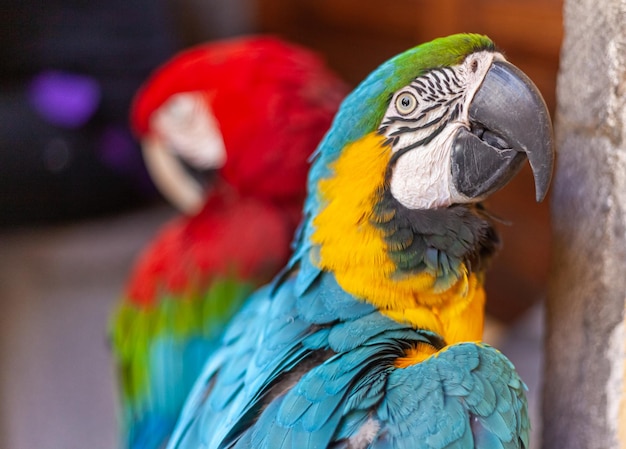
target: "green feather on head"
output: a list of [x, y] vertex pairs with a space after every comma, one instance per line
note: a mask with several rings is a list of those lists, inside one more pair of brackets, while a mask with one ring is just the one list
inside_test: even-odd
[[333, 128], [337, 125], [341, 125], [339, 118], [346, 109], [352, 114], [356, 110], [371, 109], [371, 114], [364, 114], [356, 127], [359, 134], [346, 141], [338, 148], [342, 148], [346, 144], [378, 128], [387, 107], [390, 98], [395, 91], [408, 84], [414, 79], [432, 69], [453, 66], [459, 64], [470, 54], [480, 51], [495, 51], [495, 45], [487, 36], [476, 34], [456, 34], [451, 36], [436, 39], [410, 49], [388, 60], [366, 78], [344, 102], [340, 109], [338, 116]]
[[[370, 77], [381, 79], [385, 80], [385, 88], [378, 94], [370, 97], [367, 103], [374, 110], [370, 117], [363, 117], [364, 124], [363, 128], [364, 134], [375, 130], [380, 123], [388, 105], [391, 95], [400, 88], [408, 84], [414, 79], [432, 69], [453, 66], [461, 63], [469, 54], [484, 50], [495, 51], [495, 45], [487, 36], [476, 34], [456, 34], [447, 37], [439, 38], [412, 48], [394, 57], [381, 65]], [[367, 85], [369, 77], [362, 83]]]
[[[316, 151], [317, 160], [312, 168], [309, 178], [309, 187], [314, 187], [318, 180], [328, 175], [326, 166], [334, 161], [346, 145], [355, 141], [378, 128], [386, 110], [390, 99], [394, 92], [408, 84], [417, 77], [432, 69], [453, 66], [460, 63], [470, 54], [480, 51], [495, 51], [495, 44], [487, 36], [476, 34], [455, 34], [428, 42], [412, 48], [386, 61], [370, 74], [343, 102], [328, 133]], [[369, 114], [363, 114], [363, 110], [370, 110]]]

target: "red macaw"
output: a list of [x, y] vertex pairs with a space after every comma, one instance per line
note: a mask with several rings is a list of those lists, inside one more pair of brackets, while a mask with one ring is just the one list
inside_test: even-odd
[[[141, 138], [144, 157], [159, 189], [187, 214], [168, 223], [138, 259], [122, 299], [115, 312], [112, 325], [113, 348], [120, 377], [124, 445], [131, 448], [158, 448], [167, 440], [186, 397], [204, 361], [218, 342], [225, 324], [253, 289], [271, 279], [288, 260], [292, 236], [301, 216], [308, 166], [307, 160], [329, 127], [347, 88], [312, 52], [270, 37], [251, 37], [206, 44], [180, 53], [157, 70], [137, 94], [131, 113], [132, 126]], [[197, 173], [195, 178], [187, 175], [190, 166]]]

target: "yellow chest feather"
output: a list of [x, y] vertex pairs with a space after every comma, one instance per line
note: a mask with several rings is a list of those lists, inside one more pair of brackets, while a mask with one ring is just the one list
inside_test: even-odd
[[448, 344], [463, 341], [481, 340], [483, 328], [485, 295], [479, 278], [474, 274], [461, 276], [448, 290], [434, 292], [435, 276], [425, 273], [399, 278], [395, 276], [396, 268], [388, 254], [382, 230], [372, 225], [370, 219], [385, 182], [385, 173], [391, 157], [391, 149], [384, 145], [385, 137], [372, 133], [347, 146], [332, 168], [336, 175], [320, 181], [319, 192], [322, 209], [313, 222], [315, 230], [312, 237], [313, 241], [320, 249], [320, 268], [334, 272], [338, 283], [345, 290], [355, 296], [373, 304], [392, 319], [410, 323], [417, 328], [425, 328], [441, 334]]

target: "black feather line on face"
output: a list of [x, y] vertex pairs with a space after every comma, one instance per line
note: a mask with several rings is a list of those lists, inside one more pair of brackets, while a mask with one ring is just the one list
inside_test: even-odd
[[[436, 117], [430, 121], [424, 124], [412, 127], [410, 126], [403, 126], [399, 128], [394, 132], [390, 133], [390, 137], [400, 136], [401, 135], [408, 132], [413, 132], [422, 130], [430, 128], [436, 125], [440, 122], [448, 117], [448, 111], [441, 115]], [[395, 119], [395, 116], [390, 119]]]
[[[424, 138], [398, 150], [392, 155], [390, 162], [387, 168], [386, 178], [390, 179], [393, 167], [400, 157], [407, 152], [414, 149], [428, 144], [446, 128], [449, 122], [455, 120], [458, 116], [460, 112], [460, 108], [455, 106], [455, 109], [448, 115], [446, 120], [439, 125], [434, 131]], [[411, 132], [411, 128], [407, 127], [405, 132]]]
[[501, 244], [492, 220], [480, 204], [468, 205], [455, 205], [445, 208], [416, 210], [407, 208], [397, 201], [386, 188], [376, 206], [371, 220], [372, 224], [382, 230], [389, 255], [395, 264], [399, 275], [407, 275], [434, 270], [442, 276], [457, 275], [463, 262], [470, 271], [482, 271]]

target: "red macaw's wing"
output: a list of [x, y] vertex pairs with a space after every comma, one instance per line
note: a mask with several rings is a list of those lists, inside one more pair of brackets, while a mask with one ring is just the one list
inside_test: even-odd
[[125, 440], [129, 447], [158, 448], [168, 436], [180, 411], [182, 403], [208, 354], [212, 352], [227, 322], [253, 288], [269, 280], [285, 263], [290, 253], [289, 245], [301, 215], [309, 157], [329, 127], [340, 102], [347, 91], [346, 86], [328, 70], [318, 56], [305, 49], [268, 37], [252, 37], [202, 45], [181, 53], [158, 69], [137, 94], [131, 113], [132, 126], [140, 137], [153, 133], [151, 117], [174, 93], [199, 92], [219, 127], [226, 153], [226, 163], [219, 170], [216, 181], [203, 208], [197, 215], [178, 219], [167, 225], [139, 259], [113, 322], [113, 345], [120, 373]]
[[253, 199], [242, 199], [232, 192], [228, 195], [213, 195], [200, 214], [190, 219], [180, 218], [168, 224], [141, 256], [135, 268], [124, 299], [116, 312], [112, 330], [114, 352], [116, 356], [123, 395], [122, 401], [125, 438], [129, 447], [159, 447], [171, 430], [184, 400], [208, 355], [212, 352], [231, 317], [254, 288], [270, 279], [284, 264], [288, 257], [292, 230], [282, 210]]
[[258, 284], [266, 282], [284, 265], [289, 254], [289, 245], [292, 235], [289, 217], [285, 212], [269, 204], [249, 198], [243, 198], [232, 191], [227, 194], [221, 189], [207, 201], [203, 210], [196, 216], [189, 218], [178, 218], [166, 225], [154, 241], [143, 253], [134, 269], [127, 291], [128, 299], [139, 306], [152, 306], [163, 296], [188, 296], [205, 290], [214, 278], [233, 277]]

